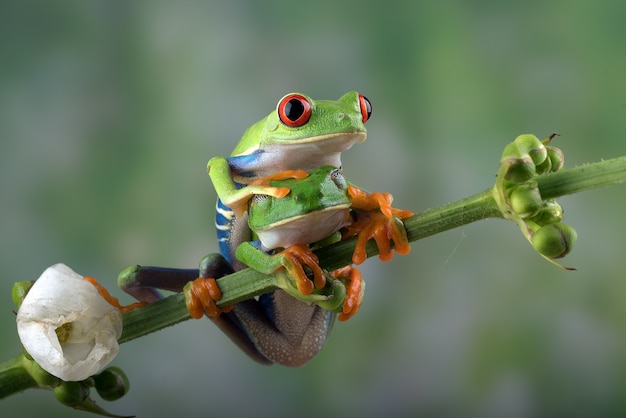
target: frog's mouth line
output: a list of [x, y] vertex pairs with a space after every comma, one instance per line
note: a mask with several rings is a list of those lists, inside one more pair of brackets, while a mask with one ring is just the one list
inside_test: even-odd
[[363, 142], [366, 138], [367, 134], [363, 131], [354, 131], [350, 132], [333, 133], [308, 137], [296, 139], [275, 140], [277, 145], [309, 144], [318, 142], [334, 144], [344, 142], [348, 142], [351, 144]]
[[323, 218], [327, 217], [328, 215], [333, 214], [342, 210], [349, 209], [351, 207], [349, 203], [344, 204], [336, 205], [317, 210], [299, 215], [290, 217], [282, 220], [277, 221], [257, 230], [265, 231], [281, 227], [290, 224], [297, 225], [302, 219], [306, 218], [306, 221], [309, 222], [312, 220], [316, 222]]
[[[313, 144], [317, 144], [318, 150], [325, 150], [329, 149], [341, 152], [348, 149], [354, 144], [364, 142], [367, 136], [367, 131], [348, 131], [350, 132], [333, 133], [294, 139], [272, 139], [273, 143], [269, 144], [258, 144], [248, 149], [244, 152], [233, 155], [230, 157], [242, 157], [248, 155], [254, 155], [260, 152], [264, 153], [273, 152], [274, 149], [279, 149], [286, 146], [296, 150], [299, 145], [306, 145], [308, 149]], [[343, 145], [338, 147], [339, 143]]]

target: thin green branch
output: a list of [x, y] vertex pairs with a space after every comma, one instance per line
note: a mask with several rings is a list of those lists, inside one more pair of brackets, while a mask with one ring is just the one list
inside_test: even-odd
[[537, 177], [539, 190], [543, 199], [550, 199], [562, 196], [598, 188], [609, 185], [626, 182], [626, 156], [583, 165], [549, 174]]
[[[415, 215], [404, 221], [408, 238], [412, 242], [442, 232], [488, 218], [503, 218], [497, 206], [490, 189], [477, 194]], [[626, 182], [626, 156], [618, 158], [585, 165], [538, 177], [537, 182], [542, 198], [549, 199], [609, 185]], [[182, 294], [175, 294], [157, 302], [124, 314], [124, 329], [120, 342], [125, 342], [159, 330], [190, 318]], [[276, 289], [276, 279], [271, 275], [265, 275], [250, 269], [245, 269], [217, 280], [224, 296], [217, 304], [223, 307]], [[23, 355], [19, 356], [0, 364], [0, 398], [33, 387], [38, 386], [23, 367]], [[316, 250], [323, 268], [331, 270], [350, 264], [356, 241], [354, 238]], [[367, 248], [368, 257], [375, 256], [378, 252], [375, 243], [369, 242]]]
[[[123, 317], [124, 328], [119, 343], [125, 342], [142, 336], [189, 319], [190, 315], [186, 307], [183, 293], [172, 295], [164, 299], [126, 313]], [[217, 280], [223, 295], [222, 299], [218, 302], [218, 306], [226, 306], [274, 290], [276, 286], [276, 281], [273, 275], [265, 275], [250, 269], [246, 269]]]
[[30, 375], [27, 365], [22, 354], [17, 356], [0, 364], [0, 399], [10, 395], [24, 390], [30, 388], [38, 386], [34, 379]]
[[[491, 188], [484, 192], [419, 213], [404, 221], [408, 238], [411, 242], [484, 219], [503, 217], [492, 196]], [[626, 156], [585, 165], [537, 177], [540, 193], [545, 200], [599, 187], [626, 182]], [[178, 294], [124, 315], [124, 332], [120, 341], [124, 342], [169, 326], [189, 318], [182, 295]], [[224, 296], [217, 305], [226, 306], [251, 297], [274, 290], [276, 281], [273, 276], [246, 269], [217, 280]], [[327, 246], [316, 251], [322, 267], [330, 271], [350, 264], [356, 241], [356, 237]], [[378, 254], [378, 250], [374, 242], [370, 241], [367, 246], [368, 258]]]
[[[500, 213], [491, 196], [491, 190], [412, 216], [404, 221], [409, 240], [414, 241], [460, 226], [491, 217], [498, 217]], [[136, 310], [124, 314], [124, 329], [120, 342], [125, 342], [142, 336], [185, 320], [190, 319], [183, 294], [176, 294]], [[276, 289], [276, 280], [273, 275], [266, 275], [251, 269], [244, 269], [217, 280], [223, 295], [217, 306], [226, 306]], [[318, 249], [315, 253], [319, 257], [321, 266], [325, 269], [332, 270], [351, 264], [351, 259], [356, 243], [356, 237]], [[378, 254], [378, 249], [373, 241], [367, 244], [368, 258]]]

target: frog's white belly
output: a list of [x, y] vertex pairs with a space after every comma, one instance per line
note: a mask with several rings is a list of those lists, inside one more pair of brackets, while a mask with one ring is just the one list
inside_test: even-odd
[[257, 235], [263, 246], [267, 250], [278, 248], [286, 248], [298, 244], [309, 244], [322, 240], [350, 223], [351, 219], [349, 211], [349, 205], [346, 204], [317, 211], [308, 213], [302, 217], [292, 218], [274, 224], [265, 229], [256, 231]]

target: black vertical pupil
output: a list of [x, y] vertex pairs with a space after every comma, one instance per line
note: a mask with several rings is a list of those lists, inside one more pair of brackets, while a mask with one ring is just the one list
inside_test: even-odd
[[370, 101], [364, 96], [362, 96], [365, 106], [365, 110], [367, 114], [367, 116], [368, 120], [371, 115], [372, 111], [372, 106]]
[[287, 118], [292, 121], [296, 121], [297, 119], [301, 117], [305, 110], [304, 106], [300, 100], [294, 98], [285, 103], [284, 113]]

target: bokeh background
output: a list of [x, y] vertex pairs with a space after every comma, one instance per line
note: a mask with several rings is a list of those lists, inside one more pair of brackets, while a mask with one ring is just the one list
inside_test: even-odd
[[[494, 1], [364, 1], [318, 0], [314, 2], [251, 1], [172, 2], [154, 1], [3, 1], [0, 5], [0, 295], [0, 360], [20, 352], [10, 294], [13, 281], [34, 279], [49, 265], [62, 261], [81, 273], [96, 276], [126, 303], [132, 300], [114, 288], [118, 272], [133, 264], [191, 267], [206, 253], [217, 251], [212, 224], [215, 195], [204, 167], [212, 155], [228, 155], [246, 127], [272, 111], [280, 96], [291, 91], [303, 91], [316, 98], [334, 99], [353, 89], [367, 95], [375, 107], [366, 142], [343, 154], [346, 177], [367, 189], [393, 192], [397, 206], [419, 211], [479, 192], [492, 185], [502, 147], [520, 133], [561, 134], [556, 144], [565, 150], [567, 167], [626, 154], [626, 4], [623, 0], [498, 2]], [[579, 233], [578, 245], [564, 263], [579, 269], [573, 273], [559, 270], [534, 253], [512, 222], [485, 221], [414, 243], [412, 253], [384, 264], [372, 258], [362, 268], [368, 286], [365, 302], [357, 317], [336, 325], [327, 346], [309, 365], [299, 369], [259, 366], [236, 349], [208, 320], [190, 321], [124, 345], [114, 364], [123, 368], [131, 378], [131, 392], [117, 403], [100, 403], [115, 413], [140, 416], [299, 417], [329, 416], [450, 417], [623, 416], [626, 412], [626, 334], [625, 185], [562, 198], [567, 220]], [[2, 417], [86, 417], [59, 404], [50, 392], [32, 390], [1, 400]]]

